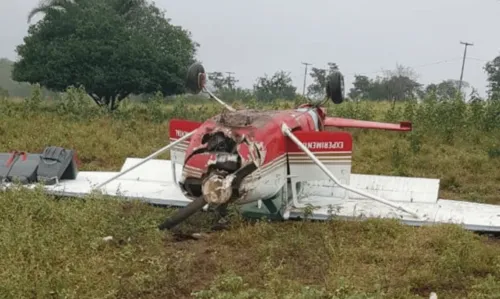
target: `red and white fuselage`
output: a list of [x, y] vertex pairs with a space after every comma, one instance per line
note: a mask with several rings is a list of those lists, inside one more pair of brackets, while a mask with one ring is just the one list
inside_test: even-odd
[[[179, 184], [185, 195], [192, 199], [205, 195], [202, 186], [207, 186], [211, 175], [217, 174], [211, 189], [220, 189], [209, 202], [223, 203], [230, 199], [225, 196], [230, 196], [232, 202], [239, 204], [265, 199], [275, 196], [287, 182], [291, 164], [300, 165], [310, 162], [282, 133], [282, 125], [286, 124], [295, 133], [319, 132], [323, 130], [325, 117], [324, 110], [305, 106], [299, 109], [276, 111], [259, 111], [249, 110], [223, 113], [202, 123], [183, 120], [170, 120], [170, 137], [172, 142], [193, 130], [197, 130], [190, 139], [174, 147], [171, 158], [174, 163], [182, 164], [183, 169]], [[331, 162], [350, 162], [352, 143], [350, 137], [340, 133], [336, 135], [338, 140], [324, 139], [324, 135], [313, 134], [305, 144], [312, 152], [321, 152], [320, 159]], [[231, 182], [223, 186], [223, 181], [227, 176], [231, 177]], [[232, 191], [230, 195], [227, 194], [229, 187]]]

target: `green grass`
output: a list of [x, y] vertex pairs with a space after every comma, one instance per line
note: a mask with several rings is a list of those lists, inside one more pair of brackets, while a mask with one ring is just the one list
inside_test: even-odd
[[[171, 233], [159, 232], [155, 227], [173, 211], [144, 204], [89, 196], [86, 200], [53, 198], [39, 191], [13, 190], [0, 194], [0, 298], [352, 298], [427, 298], [432, 290], [442, 298], [498, 298], [500, 293], [500, 246], [496, 240], [474, 234], [453, 226], [414, 228], [401, 225], [394, 221], [373, 220], [364, 222], [333, 221], [323, 222], [246, 223], [236, 216], [230, 230], [211, 233], [199, 240], [179, 242]], [[363, 173], [418, 176], [441, 178], [441, 197], [500, 204], [498, 189], [500, 177], [500, 121], [495, 122], [500, 106], [494, 102], [467, 106], [457, 101], [437, 103], [430, 100], [420, 104], [401, 104], [392, 109], [389, 103], [350, 103], [328, 108], [329, 114], [357, 118], [395, 121], [412, 119], [416, 130], [411, 133], [354, 130], [354, 172]], [[202, 120], [219, 112], [220, 108], [212, 103], [194, 104], [178, 101], [168, 105], [155, 101], [149, 104], [126, 103], [114, 114], [106, 115], [84, 100], [80, 92], [71, 90], [63, 102], [42, 103], [36, 93], [25, 102], [7, 100], [0, 102], [0, 153], [18, 149], [39, 153], [46, 145], [57, 145], [77, 149], [83, 170], [118, 170], [127, 156], [145, 157], [168, 141], [168, 120], [174, 117]], [[198, 223], [205, 229], [206, 214], [199, 213], [185, 227], [192, 230]], [[266, 108], [291, 106], [295, 103], [269, 103]], [[114, 236], [112, 241], [103, 241], [106, 236]]]

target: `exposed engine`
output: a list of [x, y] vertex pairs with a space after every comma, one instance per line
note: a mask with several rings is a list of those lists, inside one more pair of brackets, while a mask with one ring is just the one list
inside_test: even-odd
[[190, 197], [197, 197], [204, 196], [207, 202], [218, 204], [228, 202], [232, 197], [239, 196], [238, 188], [241, 181], [242, 177], [248, 175], [247, 171], [239, 172], [235, 175], [238, 170], [242, 169], [242, 160], [237, 149], [237, 142], [233, 139], [227, 136], [222, 132], [204, 134], [200, 143], [204, 146], [195, 150], [186, 158], [185, 166], [189, 169], [195, 167], [203, 170], [203, 174], [197, 177], [186, 174], [184, 183], [180, 185], [182, 189]]
[[216, 160], [214, 164], [209, 165], [209, 170], [216, 170], [225, 171], [228, 173], [232, 173], [241, 167], [241, 159], [237, 152], [237, 143], [232, 139], [226, 136], [221, 132], [216, 133], [203, 135], [202, 144], [207, 144], [206, 151], [207, 152], [216, 154]]

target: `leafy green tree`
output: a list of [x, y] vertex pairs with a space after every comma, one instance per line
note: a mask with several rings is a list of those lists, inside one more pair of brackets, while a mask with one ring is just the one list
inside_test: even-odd
[[221, 72], [212, 72], [208, 74], [209, 83], [215, 90], [215, 94], [220, 97], [226, 101], [231, 102], [238, 100], [247, 101], [251, 99], [253, 95], [251, 90], [250, 90], [236, 86], [239, 80], [232, 76], [226, 76]]
[[371, 79], [366, 76], [358, 75], [356, 76], [351, 89], [348, 96], [355, 99], [363, 98], [363, 99], [380, 101], [381, 100], [385, 100], [400, 101], [423, 96], [422, 84], [417, 81], [417, 75], [409, 68], [398, 65], [395, 70], [385, 71], [384, 76], [378, 76], [374, 79]]
[[355, 75], [354, 78], [353, 86], [350, 90], [348, 94], [349, 98], [358, 100], [359, 99], [369, 99], [371, 95], [370, 95], [373, 84], [372, 80], [368, 77], [363, 75]]
[[[459, 80], [449, 79], [441, 82], [437, 84], [433, 83], [428, 85], [425, 90], [425, 94], [434, 94], [437, 100], [442, 100], [454, 98], [459, 94]], [[467, 82], [462, 81], [462, 88], [467, 88], [471, 85]]]
[[253, 94], [251, 89], [247, 89], [239, 87], [235, 87], [231, 89], [227, 88], [223, 88], [217, 92], [218, 96], [224, 100], [224, 101], [233, 102], [237, 100], [239, 100], [245, 102], [249, 101], [253, 98]]
[[486, 63], [484, 69], [487, 75], [488, 87], [488, 91], [493, 97], [494, 95], [496, 99], [500, 93], [500, 56], [496, 56], [492, 61]]
[[327, 84], [327, 80], [328, 76], [334, 72], [339, 70], [338, 64], [329, 62], [327, 69], [318, 68], [314, 67], [311, 70], [310, 75], [313, 79], [313, 83], [307, 87], [307, 95], [314, 98], [321, 97], [325, 96], [325, 91]]
[[289, 74], [283, 71], [278, 71], [270, 77], [266, 75], [257, 79], [257, 82], [254, 86], [254, 94], [258, 100], [268, 102], [277, 99], [293, 100], [296, 96], [296, 87], [292, 85], [294, 84]]
[[208, 78], [210, 82], [216, 90], [220, 90], [226, 87], [227, 87], [227, 78], [225, 77], [224, 76], [222, 72], [211, 72], [213, 73], [208, 73]]
[[18, 46], [17, 51], [21, 59], [15, 63], [12, 74], [14, 80], [21, 82], [38, 83], [43, 86], [56, 91], [63, 91], [72, 86], [83, 86], [87, 92], [98, 105], [107, 107], [111, 110], [116, 109], [119, 102], [131, 94], [153, 93], [159, 91], [168, 96], [185, 92], [184, 81], [187, 68], [194, 60], [198, 44], [191, 40], [190, 33], [178, 26], [174, 26], [158, 8], [144, 0], [51, 0], [38, 6], [31, 11], [29, 18], [39, 13], [45, 13], [44, 19], [29, 27], [29, 33], [22, 45]]
[[393, 102], [416, 98], [422, 94], [420, 92], [422, 85], [414, 80], [406, 76], [392, 76], [389, 78], [385, 78], [380, 82], [376, 82], [385, 87], [386, 95], [386, 99], [392, 100]]
[[224, 76], [222, 72], [213, 72], [208, 74], [208, 78], [212, 84], [214, 88], [218, 90], [227, 89], [231, 89], [235, 88], [235, 84], [239, 82], [240, 81], [231, 76]]

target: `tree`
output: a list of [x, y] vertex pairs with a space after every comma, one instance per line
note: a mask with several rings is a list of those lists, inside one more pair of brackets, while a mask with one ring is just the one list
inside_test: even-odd
[[241, 100], [246, 101], [252, 99], [252, 94], [251, 90], [248, 90], [235, 85], [240, 81], [235, 78], [231, 76], [224, 76], [222, 72], [213, 72], [208, 74], [209, 83], [216, 89], [215, 94], [225, 100], [230, 102], [236, 100]]
[[353, 86], [350, 90], [348, 96], [352, 99], [369, 99], [371, 95], [371, 91], [373, 86], [373, 83], [371, 79], [366, 76], [362, 75], [355, 75], [354, 77], [355, 79], [353, 83]]
[[328, 68], [324, 69], [313, 67], [311, 70], [310, 75], [313, 79], [313, 83], [307, 87], [307, 92], [308, 96], [315, 98], [316, 97], [324, 97], [327, 81], [328, 76], [334, 72], [339, 70], [338, 64], [329, 62], [328, 64], [327, 62]]
[[238, 80], [233, 77], [227, 76], [225, 77], [222, 72], [213, 72], [208, 74], [208, 78], [212, 83], [214, 87], [218, 90], [227, 89], [232, 89], [236, 86], [234, 85], [239, 82]]
[[492, 61], [486, 63], [485, 67], [484, 68], [487, 75], [488, 86], [488, 90], [490, 94], [498, 94], [500, 91], [500, 56], [496, 56]]
[[386, 99], [392, 100], [393, 102], [416, 98], [421, 95], [420, 90], [422, 85], [414, 80], [406, 76], [392, 76], [389, 78], [384, 78], [379, 84], [385, 87], [386, 93]]
[[[450, 79], [442, 81], [438, 84], [433, 84], [435, 83], [430, 84], [426, 87], [425, 92], [427, 94], [433, 93], [436, 97], [436, 99], [441, 100], [450, 99], [456, 97], [459, 93], [459, 84], [460, 86], [459, 80]], [[462, 81], [462, 88], [468, 88], [470, 85], [466, 82]]]
[[289, 74], [283, 71], [279, 71], [269, 78], [268, 75], [266, 75], [257, 79], [257, 82], [254, 86], [254, 93], [258, 100], [265, 101], [271, 101], [277, 99], [282, 99], [291, 100], [296, 97], [296, 87], [292, 85], [292, 80]]
[[56, 91], [63, 91], [72, 86], [82, 86], [98, 105], [107, 107], [111, 110], [115, 110], [119, 102], [131, 94], [152, 93], [160, 91], [166, 96], [185, 92], [184, 81], [187, 68], [194, 60], [198, 44], [191, 40], [190, 33], [178, 26], [173, 26], [158, 8], [144, 0], [52, 0], [33, 9], [29, 18], [39, 13], [45, 13], [44, 19], [29, 27], [28, 36], [24, 38], [24, 44], [17, 46], [17, 52], [21, 59], [14, 64], [12, 75], [14, 80], [21, 82], [38, 83], [43, 86]]
[[388, 70], [384, 71], [385, 76], [379, 83], [385, 86], [386, 91], [387, 95], [386, 99], [390, 99], [394, 102], [418, 97], [422, 95], [422, 84], [417, 82], [418, 76], [411, 68], [407, 67], [397, 64], [395, 70]]
[[412, 69], [397, 65], [395, 70], [384, 71], [384, 75], [371, 79], [366, 76], [358, 75], [355, 76], [355, 80], [349, 93], [349, 97], [354, 98], [363, 98], [369, 100], [374, 100], [378, 101], [385, 100], [400, 101], [412, 98], [420, 97], [423, 93], [421, 84], [416, 81], [417, 76]]
[[402, 65], [398, 64], [396, 64], [396, 68], [393, 70], [385, 70], [383, 71], [384, 75], [385, 78], [400, 77], [408, 78], [409, 79], [416, 82], [418, 78], [418, 74], [412, 69], [410, 67], [406, 67]]

